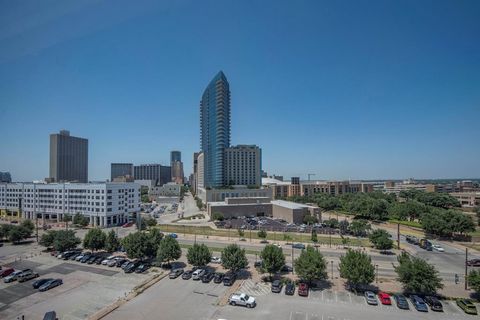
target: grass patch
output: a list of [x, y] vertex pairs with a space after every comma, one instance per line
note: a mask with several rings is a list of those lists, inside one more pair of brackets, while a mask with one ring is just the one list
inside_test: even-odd
[[[157, 226], [162, 232], [184, 234], [194, 234], [207, 237], [214, 236], [224, 237], [234, 239], [240, 239], [237, 229], [214, 229], [208, 226], [192, 226], [163, 224]], [[303, 234], [287, 232], [275, 232], [267, 231], [267, 240], [272, 242], [281, 241], [297, 242], [308, 243], [312, 243], [310, 234]], [[318, 244], [330, 244], [330, 242], [334, 245], [342, 245], [342, 239], [335, 235], [330, 236], [320, 235], [317, 234]], [[372, 245], [368, 239], [356, 238], [351, 237], [348, 243], [351, 246], [359, 246], [366, 247]], [[262, 239], [259, 238], [256, 230], [244, 230], [244, 235], [241, 237], [247, 239]]]
[[480, 229], [477, 229], [476, 231], [469, 233], [470, 236], [475, 237], [480, 237]]

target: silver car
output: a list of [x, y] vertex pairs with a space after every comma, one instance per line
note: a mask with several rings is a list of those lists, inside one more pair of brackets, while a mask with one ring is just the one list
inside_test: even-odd
[[205, 270], [203, 269], [198, 269], [194, 271], [192, 275], [192, 279], [195, 280], [200, 280], [205, 273]]
[[366, 291], [365, 293], [365, 297], [367, 304], [372, 305], [378, 305], [378, 301], [376, 295], [371, 291]]
[[4, 278], [4, 282], [7, 283], [12, 282], [17, 280], [20, 274], [22, 274], [23, 271], [15, 271], [8, 276]]

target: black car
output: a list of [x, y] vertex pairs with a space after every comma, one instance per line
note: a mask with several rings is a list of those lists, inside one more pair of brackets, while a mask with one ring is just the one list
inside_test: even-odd
[[394, 294], [393, 297], [395, 301], [398, 308], [400, 309], [409, 310], [409, 305], [407, 300], [405, 296], [401, 294]]
[[217, 284], [222, 282], [224, 277], [224, 274], [222, 273], [215, 273], [213, 281], [215, 282], [213, 283], [217, 283]]
[[295, 284], [292, 282], [288, 282], [285, 289], [285, 294], [288, 295], [294, 295], [295, 291]]
[[255, 261], [254, 263], [254, 267], [257, 268], [258, 268], [262, 267], [263, 263], [260, 259], [259, 261]]
[[44, 284], [55, 279], [50, 278], [43, 278], [45, 279], [40, 279], [33, 282], [32, 285], [34, 289], [38, 289], [40, 287]]
[[62, 255], [62, 259], [65, 260], [69, 260], [69, 258], [77, 253], [78, 252], [72, 251], [71, 252], [67, 252], [63, 254]]
[[292, 267], [288, 265], [284, 265], [281, 269], [281, 270], [279, 271], [288, 273], [293, 272], [293, 268]]
[[201, 279], [203, 283], [209, 283], [214, 277], [215, 276], [213, 272], [207, 271], [202, 277], [202, 279]]
[[282, 289], [283, 285], [280, 280], [274, 280], [272, 283], [271, 287], [271, 291], [274, 293], [280, 293]]
[[93, 264], [97, 258], [97, 256], [92, 256], [88, 259], [87, 264]]
[[104, 259], [104, 258], [103, 256], [100, 256], [96, 257], [96, 258], [94, 262], [95, 264], [100, 265]]
[[424, 299], [424, 300], [433, 312], [434, 311], [443, 312], [443, 306], [439, 299], [434, 296], [426, 296]]
[[75, 260], [81, 253], [82, 252], [77, 252], [75, 253], [69, 257], [69, 260]]
[[144, 263], [140, 265], [135, 269], [135, 273], [142, 273], [144, 272], [150, 268], [150, 264], [148, 263]]
[[115, 266], [117, 267], [121, 267], [124, 263], [128, 261], [127, 259], [122, 259], [124, 258], [117, 260]]
[[188, 270], [186, 271], [182, 274], [182, 278], [183, 280], [187, 280], [191, 279], [193, 271], [192, 270]]
[[129, 266], [132, 262], [128, 260], [124, 260], [126, 261], [121, 265], [121, 269], [124, 270]]
[[81, 263], [85, 263], [93, 256], [89, 254], [85, 255], [80, 261]]
[[228, 273], [224, 275], [223, 282], [224, 286], [232, 286], [236, 279], [236, 274], [234, 273]]
[[39, 291], [46, 291], [50, 289], [60, 285], [64, 283], [63, 282], [62, 279], [54, 279], [45, 283], [41, 286], [39, 287]]
[[136, 268], [140, 265], [140, 262], [136, 261], [138, 262], [132, 262], [128, 265], [127, 266], [124, 270], [125, 273], [130, 273], [134, 272]]

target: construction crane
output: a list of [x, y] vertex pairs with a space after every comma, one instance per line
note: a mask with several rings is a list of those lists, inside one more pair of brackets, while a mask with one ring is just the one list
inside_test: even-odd
[[317, 174], [310, 173], [306, 175], [308, 175], [308, 181], [312, 180], [310, 178], [311, 176], [315, 176]]

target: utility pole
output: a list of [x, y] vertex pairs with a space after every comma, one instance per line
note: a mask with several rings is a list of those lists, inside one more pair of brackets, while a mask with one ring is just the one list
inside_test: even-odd
[[292, 255], [291, 253], [292, 259], [292, 274], [294, 274], [294, 248], [292, 243]]
[[465, 282], [465, 290], [468, 290], [468, 280], [467, 282], [468, 274], [468, 264], [467, 266], [468, 259], [468, 248], [465, 248], [465, 280], [464, 278]]
[[332, 259], [331, 262], [331, 278], [333, 282], [334, 277], [334, 273], [333, 264], [334, 263]]
[[330, 249], [332, 245], [332, 232], [333, 231], [329, 230], [329, 245]]
[[401, 224], [397, 223], [397, 246], [400, 251], [400, 225]]

